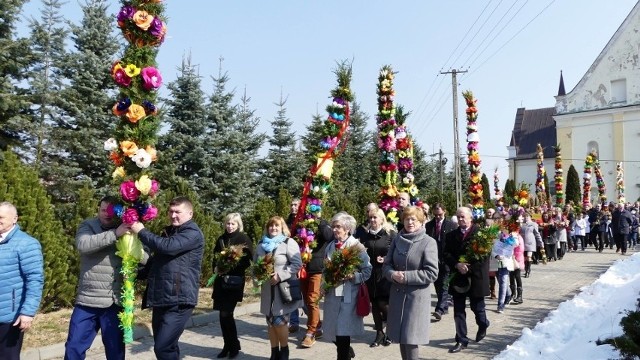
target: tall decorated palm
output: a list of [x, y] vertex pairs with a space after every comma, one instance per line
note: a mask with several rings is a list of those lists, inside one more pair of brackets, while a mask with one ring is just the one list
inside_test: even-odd
[[414, 151], [413, 140], [408, 131], [406, 124], [406, 120], [410, 114], [404, 111], [403, 106], [398, 106], [396, 110], [396, 118], [397, 126], [395, 130], [397, 165], [398, 179], [397, 190], [401, 192], [405, 192], [409, 194], [411, 198], [411, 202], [415, 203], [419, 200], [418, 196], [419, 190], [415, 182], [415, 177], [413, 172], [414, 168]]
[[[110, 207], [109, 211], [123, 222], [129, 224], [139, 221], [146, 222], [154, 219], [158, 212], [152, 203], [159, 189], [159, 182], [153, 179], [151, 164], [157, 160], [155, 147], [159, 125], [158, 111], [156, 107], [157, 91], [162, 84], [162, 77], [156, 66], [156, 58], [158, 47], [164, 40], [166, 33], [165, 19], [163, 14], [164, 8], [160, 0], [123, 0], [121, 9], [117, 15], [117, 24], [128, 44], [121, 59], [115, 60], [110, 73], [120, 90], [112, 111], [118, 118], [114, 137], [107, 140], [104, 147], [115, 168], [112, 173], [113, 185], [112, 192], [119, 198], [119, 202]], [[133, 342], [134, 292], [137, 266], [143, 256], [142, 245], [135, 235], [128, 233], [118, 239], [116, 254], [122, 258], [121, 272], [123, 279], [121, 303], [124, 310], [118, 315], [124, 332], [124, 343]]]
[[399, 221], [398, 216], [399, 205], [397, 200], [398, 190], [397, 192], [398, 165], [396, 161], [396, 130], [397, 126], [396, 117], [396, 108], [394, 104], [395, 92], [393, 88], [393, 82], [395, 74], [390, 65], [385, 65], [380, 70], [378, 78], [377, 92], [378, 100], [378, 112], [376, 117], [378, 132], [379, 165], [380, 207], [385, 213], [389, 221], [395, 224]]
[[555, 202], [556, 206], [562, 206], [564, 201], [563, 180], [562, 160], [561, 153], [561, 147], [559, 143], [558, 145], [554, 147], [555, 153], [555, 172], [554, 176], [555, 184]]
[[616, 166], [616, 188], [618, 200], [618, 203], [623, 204], [626, 202], [625, 192], [624, 177], [624, 171], [622, 162], [618, 162]]
[[472, 212], [474, 220], [478, 221], [484, 219], [484, 203], [481, 167], [481, 162], [480, 155], [478, 151], [479, 147], [479, 137], [477, 125], [477, 101], [470, 90], [462, 92], [467, 106], [466, 112], [467, 122], [467, 151], [469, 171], [469, 180], [468, 192], [472, 207]]
[[536, 148], [537, 156], [537, 173], [535, 186], [535, 190], [536, 196], [541, 206], [545, 206], [547, 201], [546, 194], [546, 190], [545, 186], [544, 179], [546, 172], [544, 165], [544, 155], [542, 146], [538, 143]]
[[[346, 146], [347, 134], [350, 118], [350, 102], [354, 100], [350, 87], [352, 75], [352, 68], [350, 63], [342, 61], [334, 71], [337, 78], [337, 86], [331, 92], [332, 101], [327, 107], [328, 116], [321, 129], [322, 139], [313, 150], [317, 161], [311, 167], [306, 178], [300, 205], [293, 224], [294, 236], [300, 247], [302, 260], [305, 265], [311, 260], [311, 254], [317, 243], [315, 237], [318, 231], [319, 220], [331, 186], [331, 178], [335, 159]], [[305, 277], [304, 268], [301, 276]]]

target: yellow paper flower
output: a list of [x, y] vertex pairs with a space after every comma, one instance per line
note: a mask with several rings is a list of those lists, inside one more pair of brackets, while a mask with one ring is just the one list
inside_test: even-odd
[[121, 165], [119, 168], [118, 166], [112, 174], [112, 177], [113, 179], [124, 178], [126, 174], [124, 169]]
[[137, 144], [136, 146], [135, 142], [125, 140], [120, 143], [120, 147], [125, 156], [129, 157], [135, 154], [138, 149]]
[[146, 114], [145, 109], [141, 106], [136, 104], [132, 104], [129, 108], [126, 114], [126, 116], [131, 123], [137, 123], [137, 121], [146, 116]]
[[148, 195], [150, 191], [152, 186], [152, 182], [150, 178], [146, 175], [142, 175], [139, 179], [139, 180], [135, 181], [135, 185], [136, 189], [140, 191], [140, 193], [144, 195]]
[[133, 19], [134, 23], [141, 29], [145, 31], [147, 31], [149, 28], [154, 19], [155, 18], [146, 11], [139, 10], [134, 14]]
[[124, 69], [125, 73], [131, 78], [139, 75], [141, 71], [141, 69], [134, 64], [128, 64]]

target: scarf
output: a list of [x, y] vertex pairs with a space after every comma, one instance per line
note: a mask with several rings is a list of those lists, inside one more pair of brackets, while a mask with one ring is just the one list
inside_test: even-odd
[[266, 235], [261, 239], [261, 245], [265, 252], [269, 253], [273, 251], [280, 244], [286, 240], [288, 238], [284, 235], [282, 234], [275, 236], [271, 238]]

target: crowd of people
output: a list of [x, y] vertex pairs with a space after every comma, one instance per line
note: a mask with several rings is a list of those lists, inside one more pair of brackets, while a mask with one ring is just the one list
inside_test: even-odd
[[[562, 260], [568, 253], [593, 248], [600, 252], [608, 249], [623, 254], [637, 245], [639, 204], [599, 204], [579, 210], [568, 204], [562, 208], [520, 207], [488, 209], [482, 223], [473, 220], [471, 207], [459, 207], [453, 217], [448, 217], [443, 204], [409, 204], [409, 194], [400, 193], [400, 222], [395, 226], [387, 221], [384, 211], [374, 203], [367, 205], [365, 223], [358, 225], [353, 215], [341, 211], [328, 220], [319, 220], [311, 258], [303, 262], [299, 246], [290, 233], [300, 202], [297, 198], [291, 202], [291, 214], [287, 220], [274, 215], [265, 223], [263, 236], [255, 245], [244, 232], [241, 214], [229, 213], [224, 220], [225, 233], [214, 243], [214, 254], [226, 251], [232, 246], [240, 246], [243, 252], [231, 268], [220, 270], [213, 261], [213, 309], [218, 311], [224, 344], [216, 358], [236, 358], [242, 351], [233, 314], [237, 304], [243, 300], [246, 276], [260, 260], [270, 256], [272, 267], [268, 279], [260, 284], [260, 313], [265, 316], [272, 360], [289, 359], [289, 334], [299, 330], [299, 310], [307, 315], [306, 331], [299, 344], [301, 348], [311, 348], [320, 337], [335, 343], [338, 360], [355, 358], [351, 337], [364, 333], [363, 317], [356, 308], [361, 296], [360, 287], [366, 286], [376, 333], [370, 344], [371, 348], [398, 344], [401, 359], [418, 359], [419, 345], [429, 344], [429, 323], [442, 320], [452, 306], [455, 329], [454, 344], [448, 352], [455, 353], [465, 350], [469, 343], [465, 309], [468, 304], [478, 326], [474, 341], [481, 342], [490, 326], [485, 299], [496, 299], [496, 314], [502, 314], [508, 305], [523, 303], [523, 278], [532, 277], [532, 265]], [[125, 359], [125, 349], [118, 314], [122, 309], [120, 294], [122, 279], [118, 271], [122, 261], [116, 254], [115, 243], [126, 232], [136, 233], [145, 249], [140, 265], [139, 278], [147, 281], [142, 306], [151, 308], [155, 356], [159, 359], [176, 359], [180, 357], [179, 339], [197, 302], [205, 237], [194, 220], [192, 203], [185, 196], [172, 199], [168, 209], [169, 225], [159, 235], [147, 230], [142, 223], [120, 224], [110, 209], [117, 201], [106, 196], [99, 201], [97, 217], [81, 222], [76, 235], [76, 247], [80, 255], [80, 274], [76, 300], [65, 345], [65, 360], [83, 359], [100, 329], [106, 359]], [[16, 207], [4, 201], [0, 206], [0, 267], [9, 286], [0, 291], [0, 351], [3, 359], [19, 359], [23, 335], [30, 326], [41, 300], [44, 278], [42, 251], [38, 241], [20, 230]], [[335, 253], [344, 254], [346, 249], [356, 249], [358, 259], [351, 272], [329, 282], [324, 269]], [[467, 258], [469, 243], [482, 231], [495, 225], [499, 228], [488, 256]], [[435, 303], [431, 312], [433, 292]]]

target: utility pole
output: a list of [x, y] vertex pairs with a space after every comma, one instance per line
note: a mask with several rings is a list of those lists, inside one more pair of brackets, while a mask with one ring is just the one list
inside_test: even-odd
[[466, 70], [462, 71], [453, 69], [451, 71], [445, 72], [439, 72], [442, 74], [451, 74], [452, 76], [453, 111], [454, 144], [454, 160], [456, 203], [456, 209], [462, 205], [462, 193], [461, 176], [460, 165], [461, 167], [458, 131], [458, 106], [457, 83], [457, 73], [466, 73]]
[[446, 159], [443, 160], [443, 153], [442, 148], [441, 146], [439, 152], [440, 178], [440, 193], [443, 194], [444, 174], [444, 166], [446, 162]]

